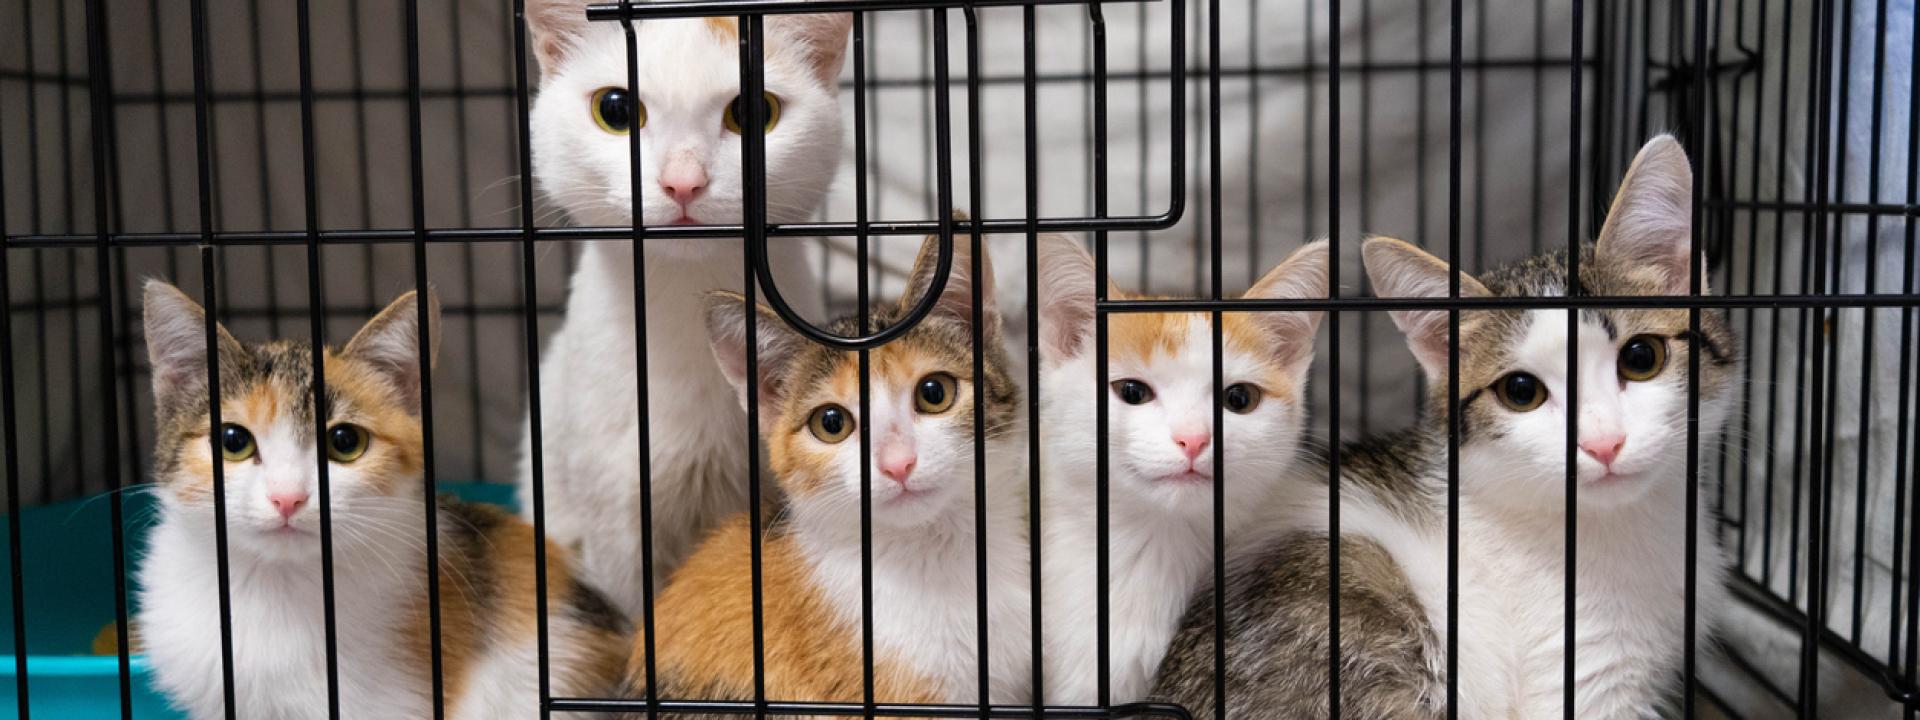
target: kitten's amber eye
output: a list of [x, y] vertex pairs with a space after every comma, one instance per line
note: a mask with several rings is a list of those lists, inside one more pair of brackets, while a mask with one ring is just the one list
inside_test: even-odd
[[1507, 407], [1516, 412], [1527, 412], [1535, 409], [1544, 403], [1548, 393], [1536, 376], [1523, 372], [1513, 372], [1497, 380], [1493, 388], [1498, 399]]
[[1250, 412], [1259, 405], [1263, 397], [1263, 393], [1258, 387], [1245, 383], [1238, 383], [1228, 387], [1224, 394], [1223, 401], [1226, 409], [1238, 414], [1245, 414]]
[[219, 443], [224, 459], [231, 462], [237, 462], [246, 460], [254, 456], [257, 448], [254, 438], [248, 430], [238, 425], [232, 424], [224, 424], [221, 429]]
[[808, 426], [813, 435], [820, 440], [827, 443], [838, 443], [846, 439], [854, 429], [854, 421], [850, 414], [844, 407], [829, 404], [816, 408], [810, 416]]
[[953, 376], [945, 373], [935, 373], [921, 379], [917, 384], [915, 392], [916, 409], [923, 414], [937, 414], [952, 408], [957, 395], [957, 381]]
[[1630, 338], [1621, 348], [1618, 355], [1618, 367], [1620, 376], [1626, 381], [1645, 381], [1657, 376], [1665, 366], [1667, 350], [1665, 338], [1649, 335], [1640, 335]]
[[[727, 106], [723, 115], [723, 124], [727, 130], [736, 134], [742, 133], [742, 128], [739, 118], [746, 116], [746, 109], [742, 107], [740, 98], [736, 96]], [[770, 93], [763, 93], [762, 107], [761, 111], [765, 122], [765, 132], [772, 132], [780, 117], [781, 106], [778, 98]]]
[[1110, 386], [1114, 393], [1125, 403], [1131, 405], [1140, 405], [1150, 401], [1154, 398], [1154, 392], [1146, 383], [1132, 379], [1122, 379], [1111, 383]]
[[647, 117], [644, 105], [625, 88], [608, 87], [595, 91], [591, 99], [591, 108], [595, 122], [602, 129], [609, 133], [623, 136], [632, 130], [645, 126]]
[[366, 452], [370, 443], [370, 435], [364, 428], [352, 424], [342, 423], [328, 429], [326, 443], [329, 459], [335, 462], [348, 463], [358, 459]]

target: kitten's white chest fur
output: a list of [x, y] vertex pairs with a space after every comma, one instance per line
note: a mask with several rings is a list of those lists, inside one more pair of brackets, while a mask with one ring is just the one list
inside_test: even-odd
[[[875, 529], [873, 561], [873, 613], [876, 653], [898, 659], [917, 674], [937, 683], [948, 703], [973, 703], [979, 701], [979, 633], [972, 500], [951, 517], [934, 521], [943, 527], [884, 531]], [[987, 640], [990, 695], [993, 703], [1029, 702], [1032, 666], [1031, 597], [1029, 590], [1030, 549], [1026, 542], [1025, 493], [1016, 484], [1024, 482], [1023, 463], [992, 461], [987, 526]], [[807, 540], [804, 532], [800, 538], [813, 562], [813, 575], [841, 621], [858, 636], [860, 625], [860, 557], [858, 545], [839, 537], [831, 545]]]
[[[1177, 518], [1156, 517], [1157, 513], [1147, 508], [1113, 507], [1110, 519], [1109, 550], [1109, 589], [1110, 697], [1113, 702], [1130, 702], [1147, 695], [1160, 661], [1190, 602], [1191, 592], [1211, 570], [1211, 520], [1202, 526]], [[1098, 669], [1097, 646], [1100, 628], [1095, 621], [1097, 542], [1092, 493], [1052, 484], [1046, 486], [1043, 521], [1045, 604], [1046, 700], [1049, 704], [1090, 705], [1098, 702]]]
[[[238, 660], [234, 667], [237, 716], [253, 718], [324, 718], [328, 712], [322, 595], [317, 557], [312, 568], [293, 563], [262, 563], [238, 552], [230, 554], [233, 655]], [[224, 705], [220, 645], [218, 616], [219, 599], [213, 540], [208, 528], [194, 528], [168, 518], [152, 529], [151, 551], [140, 571], [140, 638], [162, 689], [193, 718], [221, 718]], [[416, 594], [408, 582], [424, 583], [417, 572], [403, 575], [336, 562], [335, 598], [340, 702], [343, 717], [408, 719], [429, 716], [424, 671], [407, 666], [399, 626]]]
[[[631, 250], [608, 243], [590, 243], [573, 278], [564, 322], [551, 340], [541, 367], [545, 509], [548, 537], [578, 550], [587, 577], [632, 617], [638, 615], [645, 600], [641, 556], [639, 429], [634, 292]], [[739, 245], [722, 240], [702, 242], [700, 254], [647, 252], [648, 411], [654, 527], [654, 585], [656, 592], [717, 521], [747, 508], [745, 419], [733, 389], [719, 371], [704, 340], [703, 292], [721, 288], [739, 289], [743, 275]], [[818, 294], [803, 278], [781, 289], [799, 305]], [[524, 462], [520, 485], [523, 512], [531, 513], [531, 461]], [[769, 249], [774, 263], [799, 262], [798, 252], [776, 246]]]
[[[1685, 522], [1684, 480], [1658, 490], [1639, 506], [1609, 511], [1581, 511], [1576, 584], [1576, 715], [1585, 718], [1649, 718], [1675, 691], [1684, 642]], [[1463, 497], [1460, 529], [1459, 698], [1464, 718], [1538, 718], [1562, 715], [1564, 666], [1564, 527], [1557, 517], [1524, 519], [1492, 512]], [[1349, 497], [1343, 530], [1379, 540], [1407, 576], [1439, 641], [1431, 658], [1433, 706], [1445, 706], [1445, 643], [1447, 624], [1445, 525], [1412, 529], [1385, 519], [1384, 514]], [[1728, 598], [1719, 576], [1723, 561], [1704, 508], [1699, 522], [1696, 646], [1705, 652], [1708, 629]]]

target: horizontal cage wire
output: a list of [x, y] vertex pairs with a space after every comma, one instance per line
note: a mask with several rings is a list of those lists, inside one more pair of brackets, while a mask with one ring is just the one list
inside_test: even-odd
[[[1719, 546], [1725, 575], [1689, 573], [1669, 717], [1910, 717], [1920, 709], [1920, 506], [1914, 320], [1920, 143], [1914, 4], [1880, 0], [1413, 1], [1337, 0], [693, 0], [575, 3], [568, 18], [627, 39], [614, 82], [636, 87], [649, 24], [704, 21], [725, 27], [725, 66], [688, 67], [753, 96], [780, 75], [777, 24], [799, 13], [852, 12], [851, 44], [830, 82], [845, 136], [831, 167], [783, 178], [773, 132], [739, 134], [739, 213], [710, 222], [659, 221], [629, 192], [605, 224], [569, 212], [580, 200], [536, 181], [535, 103], [545, 83], [533, 0], [0, 1], [0, 451], [7, 491], [6, 692], [19, 717], [182, 717], [155, 679], [137, 578], [163, 513], [155, 446], [180, 431], [160, 422], [141, 301], [146, 280], [166, 280], [206, 308], [205, 349], [215, 349], [214, 321], [248, 343], [278, 338], [340, 347], [401, 292], [434, 290], [441, 343], [413, 343], [425, 488], [527, 511], [537, 651], [516, 671], [539, 685], [519, 715], [1228, 718], [1230, 664], [1245, 661], [1226, 622], [1210, 625], [1211, 708], [1117, 697], [1108, 686], [1113, 637], [1109, 489], [1116, 449], [1108, 342], [1127, 317], [1192, 312], [1211, 319], [1209, 392], [1224, 385], [1228, 319], [1323, 311], [1303, 397], [1302, 444], [1319, 450], [1408, 431], [1432, 397], [1463, 397], [1465, 324], [1489, 309], [1575, 320], [1597, 309], [1685, 309], [1692, 338], [1705, 317], [1725, 317], [1741, 358], [1723, 431], [1704, 427], [1697, 382], [1676, 425], [1688, 449], [1685, 542], [1667, 550], [1690, 561]], [[1091, 631], [1100, 648], [1098, 703], [997, 699], [977, 668], [952, 702], [893, 702], [876, 667], [871, 456], [864, 451], [852, 699], [769, 693], [767, 543], [790, 509], [769, 465], [758, 356], [782, 326], [858, 357], [858, 418], [869, 417], [875, 361], [933, 312], [954, 277], [976, 312], [991, 291], [1017, 403], [1029, 537], [1043, 537], [1042, 478], [1040, 237], [1059, 233], [1088, 250], [1100, 280], [1090, 311], [1100, 396], [1082, 419], [1096, 431]], [[750, 683], [733, 697], [680, 694], [655, 668], [655, 557], [665, 545], [649, 531], [629, 562], [644, 583], [630, 686], [582, 696], [554, 679], [550, 610], [578, 569], [579, 544], [537, 542], [568, 531], [548, 494], [562, 478], [540, 461], [584, 440], [545, 383], [583, 271], [614, 257], [635, 262], [623, 293], [673, 281], [649, 253], [610, 254], [632, 243], [732, 258], [723, 281], [778, 312], [745, 315], [745, 413], [734, 425], [749, 484], [728, 512], [745, 512], [750, 551]], [[1360, 249], [1371, 235], [1402, 238], [1471, 275], [1594, 240], [1643, 142], [1663, 132], [1677, 136], [1692, 165], [1692, 274], [1686, 293], [1622, 296], [1584, 290], [1482, 298], [1456, 285], [1433, 299], [1377, 297]], [[354, 592], [334, 578], [342, 542], [324, 447], [312, 447], [319, 513], [315, 626], [326, 638], [315, 716], [354, 717]], [[676, 426], [670, 385], [645, 380], [670, 324], [644, 306], [623, 319], [641, 343], [592, 350], [641, 394], [622, 410], [641, 440], [619, 449], [640, 499], [632, 523], [656, 527], [654, 450]], [[393, 562], [418, 563], [427, 582], [422, 715], [460, 717], [453, 673], [470, 651], [441, 598], [472, 587], [443, 564], [455, 527], [428, 502], [423, 535], [395, 541]], [[236, 716], [236, 635], [251, 631], [232, 610], [230, 477], [213, 462], [221, 708]], [[1196, 607], [1228, 618], [1227, 451], [1212, 453], [1212, 517]], [[1236, 300], [1289, 254], [1320, 237], [1331, 243], [1324, 297]], [[969, 512], [969, 669], [990, 664], [987, 511]], [[1444, 310], [1451, 327], [1436, 396], [1390, 312]], [[1446, 441], [1446, 596], [1460, 598], [1460, 422]], [[1344, 702], [1340, 616], [1362, 600], [1326, 589], [1328, 716], [1361, 713]], [[1459, 603], [1447, 604], [1442, 705], [1460, 700]], [[1365, 562], [1366, 545], [1334, 531], [1326, 562], [1335, 578]], [[664, 163], [634, 133], [617, 163], [622, 183]], [[1584, 505], [1551, 553], [1569, 563], [1589, 546]], [[982, 378], [990, 340], [974, 315], [965, 365]], [[1725, 587], [1710, 635], [1695, 635], [1704, 586]], [[1548, 654], [1569, 685], [1590, 661], [1567, 643]], [[730, 105], [728, 120], [748, 129], [772, 122], [775, 106]], [[986, 413], [973, 413], [964, 452], [991, 458]], [[1566, 638], [1576, 634], [1578, 598], [1605, 592], [1565, 579]], [[337, 356], [325, 355], [299, 377], [325, 399]], [[915, 254], [930, 236], [941, 271], [923, 288]], [[1324, 479], [1336, 499], [1356, 482], [1333, 453]], [[223, 403], [205, 403], [199, 441], [221, 436]], [[1039, 594], [1034, 595], [1027, 658], [1044, 652]], [[791, 207], [795, 184], [823, 188], [815, 208]], [[977, 462], [963, 491], [986, 496], [988, 462]], [[1567, 487], [1574, 486], [1576, 420], [1565, 431]], [[1042, 588], [1042, 543], [1032, 543], [1028, 587]], [[302, 431], [327, 437], [326, 414], [309, 409]], [[905, 295], [906, 320], [870, 315]], [[1576, 716], [1576, 697], [1554, 688], [1562, 715]], [[215, 397], [227, 374], [201, 375]]]

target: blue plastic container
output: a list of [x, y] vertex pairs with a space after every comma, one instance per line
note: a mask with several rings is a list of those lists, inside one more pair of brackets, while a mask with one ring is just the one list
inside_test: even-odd
[[[119, 718], [120, 705], [117, 655], [92, 655], [94, 638], [113, 624], [116, 616], [112, 553], [110, 504], [105, 495], [26, 509], [21, 519], [30, 710], [34, 718]], [[0, 665], [0, 714], [13, 713], [18, 705], [11, 574], [0, 574], [0, 601], [10, 612], [0, 632]], [[131, 579], [145, 550], [145, 529], [153, 523], [157, 503], [148, 492], [122, 493], [129, 583], [128, 602], [132, 602]], [[175, 720], [181, 717], [149, 683], [150, 676], [144, 656], [131, 657], [133, 717], [143, 720]], [[441, 483], [441, 489], [471, 500], [512, 506], [513, 486], [501, 484]], [[10, 537], [0, 531], [0, 557], [11, 556]]]

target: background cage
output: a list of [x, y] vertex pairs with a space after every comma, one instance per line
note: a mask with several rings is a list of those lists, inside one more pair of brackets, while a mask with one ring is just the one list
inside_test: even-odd
[[[855, 173], [866, 173], [873, 222], [938, 219], [938, 122], [949, 123], [952, 204], [995, 219], [1024, 217], [1026, 131], [1042, 139], [1039, 217], [1169, 216], [1107, 234], [1113, 277], [1144, 290], [1207, 297], [1216, 270], [1230, 292], [1310, 236], [1334, 236], [1342, 270], [1314, 380], [1312, 433], [1327, 441], [1402, 424], [1418, 397], [1416, 375], [1394, 328], [1370, 305], [1355, 250], [1363, 232], [1402, 236], [1474, 270], [1592, 235], [1631, 152], [1653, 131], [1676, 130], [1695, 157], [1708, 284], [1741, 333], [1748, 377], [1722, 447], [1709, 449], [1700, 501], [1717, 508], [1741, 604], [1717, 651], [1700, 657], [1698, 707], [1743, 716], [1909, 714], [1915, 709], [1916, 529], [1914, 388], [1915, 218], [1914, 4], [1887, 0], [1632, 0], [1558, 3], [1341, 0], [1019, 4], [853, 0], [838, 5], [864, 10], [864, 84], [843, 75], [843, 106], [865, 95], [867, 165], [844, 167], [823, 220], [851, 221]], [[447, 341], [434, 381], [432, 443], [436, 480], [506, 481], [527, 389], [526, 313], [551, 330], [571, 267], [570, 234], [516, 183], [524, 155], [517, 123], [525, 101], [512, 4], [504, 1], [370, 2], [0, 0], [0, 218], [7, 300], [4, 452], [9, 510], [51, 506], [143, 481], [152, 436], [135, 286], [144, 276], [215, 288], [219, 319], [246, 338], [305, 335], [313, 297], [335, 341], [423, 273], [445, 298]], [[35, 572], [33, 542], [11, 521], [14, 652], [23, 653], [44, 619], [22, 611], [21, 596], [64, 579]], [[858, 268], [847, 237], [817, 241], [830, 307], [848, 307]], [[1010, 328], [1023, 332], [1022, 231], [994, 238]], [[897, 290], [909, 246], [876, 234], [869, 272], [879, 297]], [[962, 12], [978, 17], [979, 77], [970, 76]], [[115, 590], [113, 566], [62, 568]], [[307, 286], [310, 229], [324, 282], [315, 296]], [[735, 15], [744, 5], [681, 3], [686, 12]], [[936, 13], [947, 13], [946, 58], [935, 58]], [[300, 53], [301, 17], [310, 21], [310, 53]]]

